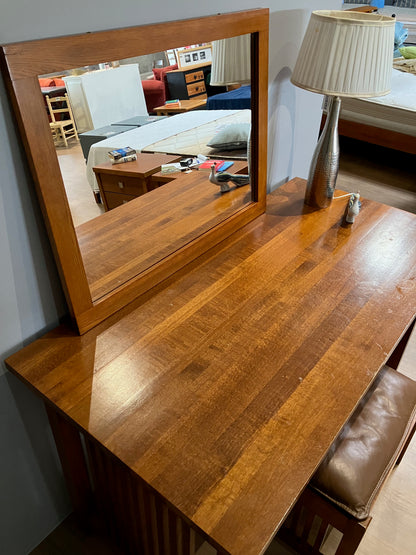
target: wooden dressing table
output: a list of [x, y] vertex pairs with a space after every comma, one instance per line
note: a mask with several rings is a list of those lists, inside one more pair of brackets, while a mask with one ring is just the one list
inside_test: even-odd
[[[331, 444], [384, 363], [401, 349], [416, 315], [416, 215], [363, 199], [362, 210], [352, 227], [342, 225], [346, 199], [335, 201], [324, 211], [313, 211], [303, 205], [305, 182], [296, 178], [269, 196], [268, 211], [113, 316], [80, 337], [63, 325], [7, 359], [7, 367], [45, 400], [75, 508], [85, 520], [96, 504], [106, 519], [108, 530], [127, 551], [149, 554], [192, 554], [195, 530], [221, 553], [252, 555], [263, 553]], [[93, 488], [84, 462], [89, 459]]]

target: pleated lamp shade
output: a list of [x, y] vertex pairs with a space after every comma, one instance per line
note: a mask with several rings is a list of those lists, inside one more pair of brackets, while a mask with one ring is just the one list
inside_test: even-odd
[[249, 84], [251, 79], [250, 64], [250, 34], [242, 35], [212, 42], [211, 86], [222, 86], [240, 84]]
[[291, 79], [294, 85], [320, 94], [353, 97], [362, 97], [381, 96], [387, 94], [390, 90], [393, 59], [395, 22], [394, 18], [379, 15], [348, 11], [335, 11], [322, 10], [313, 12], [301, 47]]

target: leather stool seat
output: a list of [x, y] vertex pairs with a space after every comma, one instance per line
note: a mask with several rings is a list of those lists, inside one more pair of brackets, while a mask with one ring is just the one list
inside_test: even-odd
[[416, 426], [416, 382], [386, 365], [380, 372], [373, 384], [333, 444], [313, 477], [278, 533], [278, 537], [301, 553], [321, 553], [321, 549], [333, 527], [341, 533], [342, 537], [335, 553], [339, 555], [354, 554], [371, 520], [370, 509], [386, 478], [394, 465], [400, 461], [410, 441]]
[[334, 443], [312, 480], [311, 485], [322, 494], [356, 518], [360, 520], [367, 518], [372, 504], [385, 479], [395, 462], [412, 427], [416, 412], [416, 382], [394, 370], [386, 366], [380, 373], [376, 381]]

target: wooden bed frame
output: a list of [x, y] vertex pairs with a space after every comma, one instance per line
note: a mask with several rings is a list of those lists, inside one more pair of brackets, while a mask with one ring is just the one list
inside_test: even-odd
[[[388, 148], [412, 154], [416, 154], [416, 137], [398, 132], [343, 119], [340, 118], [338, 128], [339, 135], [369, 143]], [[321, 130], [323, 127], [327, 116], [324, 113], [321, 123]]]
[[346, 120], [339, 120], [339, 135], [348, 137], [385, 147], [416, 155], [416, 137], [397, 132]]

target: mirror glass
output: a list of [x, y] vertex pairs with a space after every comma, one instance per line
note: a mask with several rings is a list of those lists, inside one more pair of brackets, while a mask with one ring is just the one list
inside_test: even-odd
[[[60, 71], [38, 76], [52, 137], [93, 302], [101, 299], [129, 280], [145, 271], [252, 202], [247, 153], [251, 125], [250, 70], [250, 34], [212, 43], [180, 45], [173, 49], [120, 60], [99, 60], [96, 64], [79, 68], [64, 68]], [[130, 161], [117, 164], [110, 152], [128, 147], [133, 151]], [[218, 169], [212, 178], [211, 167], [214, 161]], [[214, 76], [218, 84], [211, 85]]]

